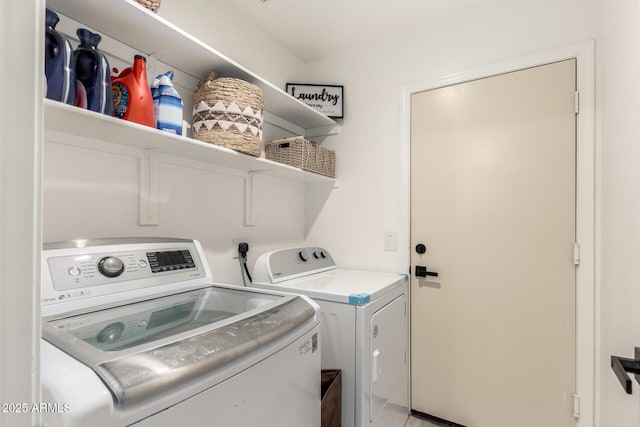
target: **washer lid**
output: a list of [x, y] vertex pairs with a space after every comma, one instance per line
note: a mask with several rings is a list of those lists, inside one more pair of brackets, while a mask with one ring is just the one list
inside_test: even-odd
[[117, 405], [133, 404], [156, 394], [171, 390], [191, 380], [208, 374], [213, 370], [223, 366], [268, 344], [294, 330], [315, 316], [315, 308], [302, 298], [294, 295], [278, 295], [247, 289], [213, 286], [197, 290], [115, 306], [96, 311], [60, 318], [43, 320], [43, 338], [91, 368], [109, 388]]
[[299, 278], [280, 282], [276, 284], [262, 283], [253, 283], [262, 288], [303, 294], [316, 299], [359, 305], [363, 305], [381, 296], [402, 285], [407, 279], [407, 275], [392, 273], [352, 270], [345, 269], [337, 269]]

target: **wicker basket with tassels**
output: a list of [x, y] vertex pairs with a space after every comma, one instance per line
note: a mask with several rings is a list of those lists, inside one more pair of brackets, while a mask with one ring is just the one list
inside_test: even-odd
[[255, 156], [260, 156], [263, 124], [263, 99], [262, 90], [258, 87], [245, 81], [234, 78], [217, 78], [216, 72], [212, 71], [199, 82], [194, 96], [193, 111], [193, 138]]

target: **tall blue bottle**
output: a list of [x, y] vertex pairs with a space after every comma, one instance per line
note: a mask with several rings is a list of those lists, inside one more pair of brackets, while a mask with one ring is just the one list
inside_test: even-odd
[[113, 99], [110, 75], [110, 67], [107, 58], [96, 48], [101, 40], [101, 36], [86, 29], [81, 28], [76, 31], [80, 44], [74, 53], [76, 78], [82, 83], [86, 91], [87, 97], [87, 109], [108, 115], [112, 115]]
[[73, 51], [70, 42], [54, 29], [59, 21], [58, 15], [53, 11], [47, 8], [46, 13], [45, 48], [45, 74], [47, 78], [47, 98], [73, 105], [76, 103], [77, 89], [77, 82], [75, 76], [75, 68]]

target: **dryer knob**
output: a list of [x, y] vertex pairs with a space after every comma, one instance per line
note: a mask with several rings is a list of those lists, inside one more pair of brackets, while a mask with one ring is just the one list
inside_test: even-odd
[[307, 262], [308, 260], [306, 253], [303, 251], [299, 251], [298, 254], [299, 259], [304, 262]]
[[116, 277], [120, 275], [124, 272], [124, 264], [118, 257], [105, 257], [100, 260], [98, 264], [98, 269], [100, 273], [107, 277]]
[[324, 251], [320, 251], [320, 254], [321, 258], [324, 258], [322, 259], [326, 258], [326, 253]]

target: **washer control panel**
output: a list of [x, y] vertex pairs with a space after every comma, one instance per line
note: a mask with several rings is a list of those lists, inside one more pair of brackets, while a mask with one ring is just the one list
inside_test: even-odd
[[52, 276], [54, 288], [60, 290], [111, 283], [116, 281], [141, 279], [160, 274], [168, 274], [188, 269], [196, 269], [196, 265], [190, 250], [185, 248], [180, 250], [162, 251], [136, 251], [109, 253], [85, 254], [78, 256], [69, 256], [53, 257], [48, 259], [48, 265]]
[[57, 248], [43, 251], [43, 305], [70, 300], [115, 293], [133, 289], [144, 288], [174, 282], [188, 281], [197, 278], [205, 277], [207, 273], [201, 260], [198, 244], [193, 241], [176, 239], [165, 242], [135, 243], [119, 244], [118, 239], [108, 245], [100, 245], [77, 248]]

